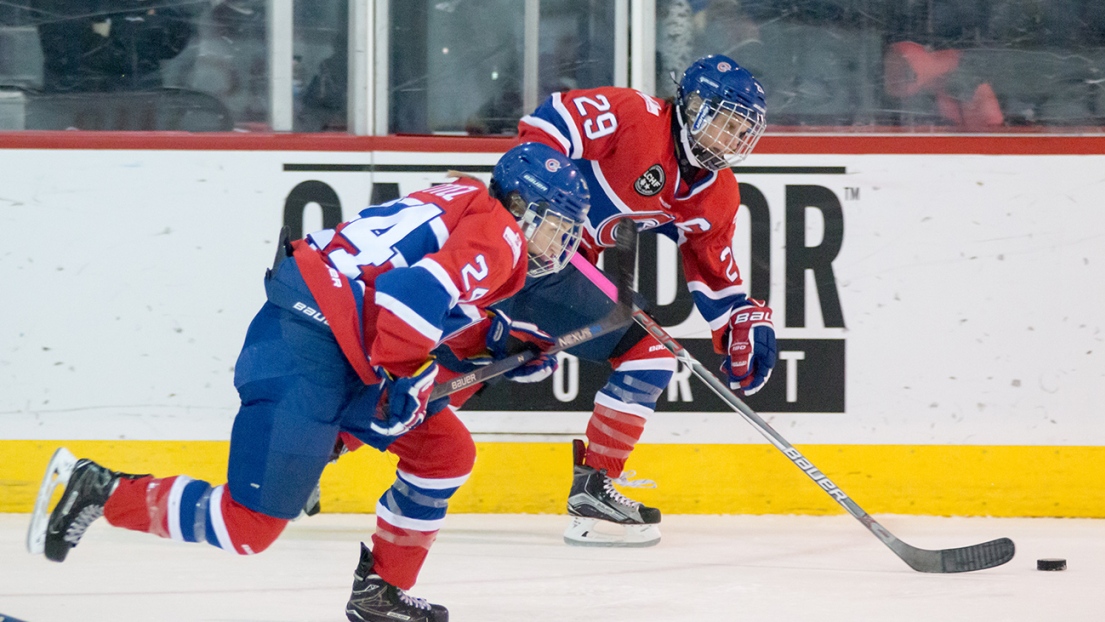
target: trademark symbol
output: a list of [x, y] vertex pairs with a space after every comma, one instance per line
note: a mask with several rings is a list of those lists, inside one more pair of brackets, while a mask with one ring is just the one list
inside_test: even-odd
[[860, 196], [860, 189], [857, 187], [844, 187], [845, 195], [845, 200], [852, 201], [859, 200]]

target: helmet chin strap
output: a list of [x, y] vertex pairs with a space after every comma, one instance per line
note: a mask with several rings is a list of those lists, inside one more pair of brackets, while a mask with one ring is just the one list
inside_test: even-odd
[[690, 164], [697, 168], [703, 169], [707, 168], [697, 158], [691, 146], [689, 138], [689, 130], [685, 124], [680, 128], [680, 136], [679, 136], [682, 148], [687, 159]]
[[[706, 169], [695, 155], [691, 147], [689, 136], [689, 129], [685, 120], [685, 111], [681, 105], [677, 104], [673, 116], [678, 124], [678, 131], [676, 135], [679, 151], [677, 157], [682, 169], [684, 164], [697, 169]], [[691, 171], [683, 170], [683, 176], [688, 179], [692, 178]]]

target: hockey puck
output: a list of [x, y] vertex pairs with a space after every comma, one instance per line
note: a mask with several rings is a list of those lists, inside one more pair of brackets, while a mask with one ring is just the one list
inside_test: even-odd
[[1037, 569], [1043, 571], [1061, 571], [1066, 569], [1067, 563], [1065, 559], [1059, 558], [1046, 558], [1037, 560]]

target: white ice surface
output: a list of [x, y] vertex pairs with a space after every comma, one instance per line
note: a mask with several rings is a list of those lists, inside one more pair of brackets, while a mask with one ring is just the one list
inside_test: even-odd
[[[876, 518], [900, 539], [920, 548], [955, 548], [1007, 535], [1019, 548], [1012, 562], [996, 569], [956, 575], [926, 575], [911, 570], [851, 516], [666, 516], [661, 544], [648, 549], [595, 549], [568, 547], [560, 540], [566, 517], [522, 515], [450, 515], [412, 593], [448, 606], [453, 622], [519, 622], [598, 620], [614, 622], [781, 621], [993, 622], [1054, 620], [1073, 622], [1105, 620], [1105, 520], [1059, 519], [982, 519], [882, 516]], [[236, 557], [206, 545], [174, 543], [153, 536], [119, 530], [97, 521], [63, 565], [27, 555], [23, 538], [29, 515], [0, 514], [0, 613], [28, 622], [341, 621], [358, 555], [358, 541], [370, 537], [375, 517], [366, 515], [323, 515], [295, 522], [271, 548], [256, 557]], [[1066, 557], [1068, 571], [1037, 572], [1037, 558]]]

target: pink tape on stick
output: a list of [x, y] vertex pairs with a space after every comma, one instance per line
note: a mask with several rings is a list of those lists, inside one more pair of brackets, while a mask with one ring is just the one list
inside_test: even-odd
[[569, 260], [578, 270], [608, 296], [613, 300], [618, 300], [618, 294], [617, 287], [596, 267], [589, 262], [581, 254], [577, 253]]

